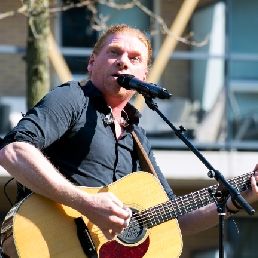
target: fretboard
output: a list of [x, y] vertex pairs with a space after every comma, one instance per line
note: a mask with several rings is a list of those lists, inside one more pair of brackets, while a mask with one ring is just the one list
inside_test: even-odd
[[[215, 199], [211, 195], [209, 190], [216, 191], [219, 185], [217, 184], [186, 195], [178, 197], [172, 200], [166, 202], [141, 211], [135, 215], [137, 219], [143, 221], [146, 227], [150, 228], [172, 219], [183, 215], [199, 208], [215, 202]], [[245, 190], [251, 188], [250, 179], [252, 172], [251, 172], [231, 179], [227, 181], [240, 192]]]

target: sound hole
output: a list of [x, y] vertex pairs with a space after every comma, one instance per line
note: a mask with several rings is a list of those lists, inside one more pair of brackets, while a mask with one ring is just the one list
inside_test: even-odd
[[136, 209], [132, 208], [131, 209], [133, 213], [129, 225], [121, 234], [117, 235], [117, 238], [122, 242], [126, 244], [133, 244], [138, 242], [143, 239], [147, 232], [147, 228], [146, 227], [143, 219], [141, 215]]

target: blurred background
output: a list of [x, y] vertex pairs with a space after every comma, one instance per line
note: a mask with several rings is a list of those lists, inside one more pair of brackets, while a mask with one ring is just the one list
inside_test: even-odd
[[[90, 1], [91, 5], [81, 4], [87, 1], [71, 1], [59, 0], [49, 2], [49, 22], [54, 44], [49, 50], [50, 63], [48, 71], [49, 75], [49, 90], [68, 79], [81, 80], [87, 77], [87, 63], [94, 44], [104, 29], [112, 24], [125, 23], [138, 28], [146, 32], [153, 45], [153, 65], [150, 69], [149, 81], [167, 89], [172, 95], [171, 100], [154, 100], [163, 114], [178, 128], [182, 125], [187, 129], [185, 135], [210, 163], [228, 179], [251, 171], [258, 162], [257, 152], [258, 146], [258, 29], [258, 2], [254, 0], [226, 0], [222, 1], [210, 0], [188, 0]], [[23, 3], [18, 0], [1, 1], [0, 8], [0, 134], [2, 138], [21, 118], [28, 109], [28, 53], [29, 31], [33, 31], [28, 13], [22, 9]], [[158, 162], [169, 183], [177, 195], [186, 194], [217, 183], [214, 179], [207, 178], [208, 170], [177, 136], [169, 126], [153, 111], [148, 108], [141, 97], [136, 95], [132, 101], [143, 115], [140, 123], [148, 135]], [[258, 229], [258, 221], [257, 214], [251, 217], [242, 210], [234, 218], [235, 223], [230, 219], [226, 220], [225, 233], [225, 257], [253, 258], [258, 257], [255, 234]], [[202, 233], [184, 238], [183, 258], [218, 258], [219, 237], [218, 226]], [[4, 194], [4, 184], [11, 178], [7, 172], [0, 166], [0, 223], [11, 206]], [[12, 181], [6, 188], [9, 197], [14, 201], [16, 188]], [[254, 204], [254, 208], [258, 209], [258, 205]], [[59, 71], [57, 67], [64, 68]]]

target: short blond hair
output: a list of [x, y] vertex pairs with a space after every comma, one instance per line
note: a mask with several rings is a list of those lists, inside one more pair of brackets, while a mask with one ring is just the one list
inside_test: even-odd
[[112, 26], [106, 31], [102, 34], [94, 46], [93, 51], [94, 54], [98, 55], [102, 48], [108, 36], [114, 34], [129, 34], [129, 35], [137, 37], [140, 41], [144, 43], [147, 48], [148, 52], [147, 66], [149, 67], [151, 63], [152, 53], [152, 47], [150, 42], [147, 37], [143, 32], [138, 29], [125, 24], [120, 24], [122, 25], [116, 25]]

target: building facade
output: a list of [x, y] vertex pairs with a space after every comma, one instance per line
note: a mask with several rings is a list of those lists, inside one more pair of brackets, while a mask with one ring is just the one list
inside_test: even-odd
[[[145, 31], [153, 44], [153, 65], [159, 54], [167, 34], [163, 33], [164, 27], [160, 26], [157, 15], [161, 16], [169, 29], [175, 22], [180, 12], [187, 25], [178, 24], [182, 27], [183, 35], [174, 35], [183, 37], [187, 42], [178, 41], [172, 52], [168, 52], [169, 58], [161, 75], [156, 83], [173, 94], [171, 100], [156, 100], [160, 110], [172, 123], [177, 129], [181, 125], [187, 129], [184, 135], [215, 169], [220, 171], [227, 179], [252, 171], [258, 160], [258, 118], [257, 114], [258, 88], [258, 34], [255, 29], [258, 25], [258, 2], [254, 0], [223, 0], [199, 0], [188, 18], [185, 12], [187, 8], [183, 9], [184, 1], [176, 0], [142, 0], [139, 5], [129, 9], [116, 10], [104, 4], [97, 4], [96, 8], [103, 17], [108, 17], [106, 24], [126, 23]], [[21, 114], [26, 112], [26, 64], [24, 60], [26, 53], [27, 27], [27, 19], [24, 15], [18, 14], [0, 20], [0, 121], [0, 135], [2, 136], [20, 120]], [[140, 110], [143, 114], [141, 124], [146, 130], [158, 162], [168, 181], [177, 195], [187, 194], [217, 183], [207, 176], [208, 169], [163, 120], [145, 105]], [[94, 43], [101, 32], [93, 30], [90, 20], [92, 13], [86, 7], [51, 13], [51, 28], [56, 41], [75, 80], [83, 80], [87, 75], [87, 62]], [[236, 227], [230, 219], [226, 221], [225, 234], [225, 245], [226, 257], [257, 257], [258, 253], [255, 249], [255, 232], [257, 228], [257, 214], [251, 217], [242, 210], [235, 218]], [[182, 258], [218, 257], [219, 241], [219, 230], [217, 226], [204, 232], [183, 239], [184, 245]], [[19, 0], [10, 0], [0, 4], [0, 14], [22, 7]], [[10, 206], [1, 189], [0, 196], [0, 222]], [[6, 171], [0, 168], [0, 185], [2, 190], [10, 177]], [[51, 66], [51, 88], [61, 83], [59, 77]], [[15, 197], [15, 185], [13, 181], [5, 188], [12, 201]], [[142, 6], [146, 7], [154, 14], [149, 17]], [[130, 2], [123, 0], [120, 4]], [[59, 4], [66, 3], [60, 0]]]

